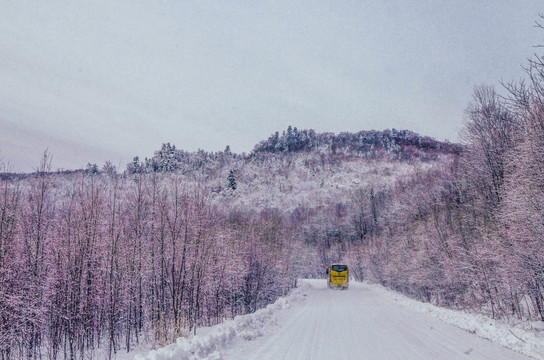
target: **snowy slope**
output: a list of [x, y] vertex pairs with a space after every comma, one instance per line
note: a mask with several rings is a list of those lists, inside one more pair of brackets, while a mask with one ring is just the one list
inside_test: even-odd
[[[499, 344], [506, 344], [535, 358], [544, 358], [544, 348], [542, 340], [530, 334], [521, 334], [524, 339], [515, 341], [507, 335], [508, 331], [500, 323], [490, 327], [478, 318], [465, 314], [448, 311], [419, 303], [384, 289], [379, 286], [353, 282], [348, 291], [329, 290], [323, 280], [304, 280], [301, 286], [289, 296], [281, 299], [268, 307], [250, 315], [241, 316], [208, 329], [203, 329], [199, 335], [188, 339], [178, 339], [177, 343], [135, 357], [139, 359], [312, 359], [481, 359], [530, 359]], [[441, 321], [437, 317], [461, 327], [469, 326], [469, 332]], [[494, 342], [481, 338], [474, 333], [494, 338]]]

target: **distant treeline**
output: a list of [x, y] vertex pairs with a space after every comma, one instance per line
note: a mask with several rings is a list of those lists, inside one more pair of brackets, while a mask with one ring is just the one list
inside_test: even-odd
[[363, 131], [356, 133], [350, 133], [346, 132], [336, 135], [332, 133], [317, 133], [313, 130], [299, 130], [290, 126], [281, 135], [277, 132], [255, 146], [252, 152], [248, 155], [238, 155], [231, 152], [229, 146], [222, 152], [208, 152], [201, 150], [194, 152], [186, 152], [169, 143], [165, 143], [151, 158], [145, 158], [142, 162], [138, 156], [127, 166], [127, 173], [180, 171], [185, 174], [196, 171], [205, 171], [210, 168], [220, 166], [225, 163], [227, 157], [243, 158], [249, 161], [267, 154], [287, 155], [299, 152], [323, 152], [333, 156], [337, 154], [374, 159], [384, 159], [409, 160], [417, 158], [424, 160], [436, 160], [439, 154], [459, 154], [462, 150], [462, 146], [454, 143], [444, 142], [406, 130]]
[[313, 130], [300, 130], [290, 127], [280, 135], [279, 131], [254, 147], [253, 154], [265, 152], [276, 153], [306, 151], [323, 147], [328, 148], [331, 153], [340, 152], [345, 152], [377, 158], [387, 153], [391, 153], [399, 159], [411, 159], [415, 157], [427, 157], [441, 153], [459, 153], [462, 149], [460, 145], [447, 142], [441, 142], [429, 137], [420, 135], [408, 130], [361, 131], [356, 133], [343, 132], [337, 135], [330, 133], [317, 133]]

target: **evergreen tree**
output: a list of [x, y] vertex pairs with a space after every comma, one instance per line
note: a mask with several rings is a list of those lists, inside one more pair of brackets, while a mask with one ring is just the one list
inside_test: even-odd
[[88, 163], [86, 168], [86, 172], [91, 174], [95, 174], [99, 173], [99, 170], [97, 164], [94, 164]]
[[140, 173], [143, 172], [143, 168], [142, 164], [141, 164], [138, 156], [134, 156], [133, 161], [131, 163], [127, 164], [127, 172], [130, 174]]
[[229, 172], [227, 179], [228, 183], [228, 187], [233, 190], [236, 190], [237, 186], [237, 185], [234, 173], [232, 169]]

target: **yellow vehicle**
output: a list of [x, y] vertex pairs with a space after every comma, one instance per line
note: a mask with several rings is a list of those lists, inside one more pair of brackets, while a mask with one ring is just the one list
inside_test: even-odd
[[330, 288], [334, 288], [347, 289], [349, 285], [349, 279], [348, 266], [341, 264], [333, 264], [327, 269], [328, 279], [328, 285]]

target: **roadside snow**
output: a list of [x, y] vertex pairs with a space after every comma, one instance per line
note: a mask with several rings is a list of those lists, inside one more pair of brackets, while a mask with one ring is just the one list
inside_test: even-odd
[[513, 324], [509, 324], [503, 321], [493, 319], [487, 316], [480, 314], [475, 314], [438, 307], [429, 303], [424, 303], [407, 297], [401, 294], [388, 289], [378, 284], [366, 284], [375, 291], [392, 298], [401, 305], [412, 309], [416, 311], [430, 315], [442, 321], [499, 344], [523, 354], [539, 359], [544, 359], [544, 326], [535, 323], [532, 330], [528, 330], [520, 326], [528, 327], [528, 323]]
[[206, 335], [198, 336], [192, 336], [188, 338], [178, 338], [176, 342], [165, 347], [153, 350], [146, 354], [136, 354], [134, 360], [167, 360], [171, 359], [182, 360], [194, 360], [201, 359], [218, 360], [222, 359], [221, 350], [231, 345], [235, 340], [240, 339], [248, 341], [264, 335], [267, 333], [269, 327], [276, 325], [278, 312], [289, 307], [294, 303], [301, 301], [305, 295], [305, 290], [310, 286], [304, 282], [300, 282], [299, 286], [291, 291], [288, 296], [280, 298], [274, 303], [251, 314], [237, 316], [233, 319], [211, 327], [206, 331]]

